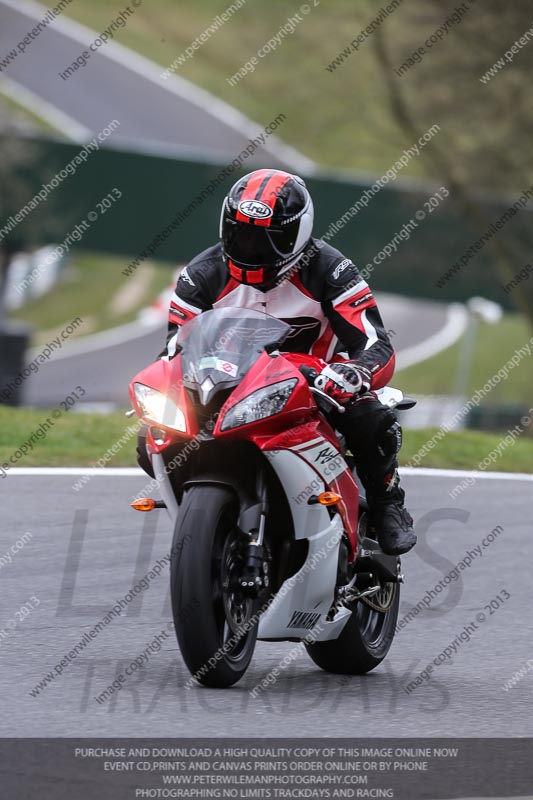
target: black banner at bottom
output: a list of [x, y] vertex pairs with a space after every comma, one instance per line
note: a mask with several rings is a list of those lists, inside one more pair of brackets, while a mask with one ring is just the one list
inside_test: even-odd
[[533, 791], [533, 739], [369, 739], [138, 739], [2, 739], [0, 760], [0, 795], [11, 800], [75, 800], [126, 800], [168, 798], [358, 798], [395, 798], [399, 800], [432, 800], [464, 798], [513, 798], [530, 796]]

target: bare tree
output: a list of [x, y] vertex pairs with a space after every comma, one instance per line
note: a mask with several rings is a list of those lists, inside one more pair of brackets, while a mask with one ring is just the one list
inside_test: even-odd
[[[533, 65], [533, 39], [505, 58], [505, 54], [532, 26], [531, 7], [525, 3], [502, 4], [499, 0], [468, 1], [459, 6], [455, 0], [443, 0], [438, 4], [428, 4], [419, 0], [402, 7], [394, 24], [379, 27], [374, 37], [374, 50], [381, 73], [387, 87], [390, 107], [398, 126], [415, 140], [435, 121], [442, 126], [439, 138], [424, 150], [430, 174], [446, 180], [454, 200], [475, 229], [484, 230], [493, 218], [495, 197], [515, 199], [533, 184], [533, 160], [530, 143], [533, 126], [533, 106], [529, 89]], [[524, 220], [489, 241], [502, 281], [508, 282], [531, 256], [533, 238]], [[533, 287], [526, 286], [522, 291], [513, 293], [513, 299], [533, 327]], [[499, 58], [504, 58], [504, 66], [483, 82], [482, 78]], [[435, 32], [445, 27], [447, 31], [428, 48], [425, 43]], [[414, 53], [423, 46], [425, 52]]]

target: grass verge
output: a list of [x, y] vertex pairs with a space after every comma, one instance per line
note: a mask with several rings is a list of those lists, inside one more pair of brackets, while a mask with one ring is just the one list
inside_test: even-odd
[[[176, 76], [188, 79], [235, 107], [260, 124], [265, 124], [283, 111], [288, 116], [278, 136], [324, 166], [380, 173], [391, 166], [406, 147], [413, 144], [398, 128], [391, 114], [383, 81], [376, 79], [378, 69], [372, 45], [367, 44], [342, 67], [331, 73], [325, 68], [376, 15], [376, 8], [366, 0], [356, 4], [344, 0], [312, 1], [306, 5], [307, 13], [300, 14], [301, 5], [278, 0], [267, 3], [246, 3], [221, 26], [175, 72]], [[152, 0], [139, 6], [115, 34], [115, 40], [161, 64], [161, 72], [172, 65], [230, 4], [224, 0], [182, 0], [178, 7], [173, 0]], [[116, 16], [107, 0], [78, 0], [68, 8], [68, 15], [98, 31], [106, 30]], [[256, 68], [233, 86], [228, 80], [284, 27], [293, 33], [279, 35], [277, 47], [258, 60]], [[422, 160], [414, 159], [404, 173], [411, 176], [424, 176]], [[395, 25], [403, 25], [400, 12], [395, 19]]]
[[35, 331], [33, 345], [41, 345], [59, 332], [73, 317], [80, 316], [85, 322], [79, 329], [80, 336], [108, 329], [134, 320], [141, 309], [149, 305], [172, 281], [175, 267], [168, 264], [145, 265], [144, 269], [149, 272], [147, 280], [142, 282], [137, 293], [130, 296], [125, 295], [133, 288], [132, 284], [125, 285], [121, 270], [124, 266], [124, 259], [109, 257], [97, 257], [91, 254], [79, 253], [68, 264], [61, 279], [53, 290], [28, 302], [21, 308], [9, 315], [11, 319], [28, 321]]
[[[468, 388], [469, 397], [484, 386], [488, 379], [494, 375], [506, 364], [516, 351], [530, 343], [531, 332], [524, 317], [518, 314], [508, 314], [496, 325], [481, 323], [478, 329], [474, 349], [472, 368]], [[454, 391], [461, 344], [457, 343], [434, 357], [406, 369], [397, 371], [392, 384], [399, 386], [406, 394], [443, 395], [453, 395]], [[531, 356], [525, 355], [517, 366], [508, 372], [508, 377], [493, 388], [483, 402], [484, 405], [507, 404], [521, 404], [533, 406], [533, 373], [531, 369]]]
[[[10, 466], [92, 466], [116, 443], [127, 434], [127, 428], [134, 423], [119, 412], [106, 415], [90, 414], [78, 414], [70, 412], [58, 419], [44, 438], [39, 439], [27, 455]], [[502, 440], [502, 436], [471, 431], [451, 432], [421, 461], [420, 466], [427, 467], [476, 469], [478, 465]], [[27, 441], [49, 415], [45, 410], [12, 409], [0, 406], [0, 465], [4, 464], [23, 443]], [[512, 446], [505, 449], [491, 468], [496, 471], [533, 472], [533, 438], [525, 435]], [[429, 430], [406, 431], [404, 446], [401, 455], [401, 463], [405, 465], [431, 437], [435, 431]], [[108, 466], [135, 466], [135, 436], [131, 436], [109, 461]]]

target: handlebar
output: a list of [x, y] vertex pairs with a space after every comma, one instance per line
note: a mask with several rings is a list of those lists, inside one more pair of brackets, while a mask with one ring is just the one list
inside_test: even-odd
[[330, 405], [334, 407], [337, 412], [341, 414], [345, 413], [346, 409], [330, 396], [321, 390], [315, 387], [314, 383], [319, 373], [313, 368], [302, 365], [298, 369], [306, 379], [312, 393], [321, 398], [327, 401]]
[[303, 365], [299, 366], [299, 370], [306, 379], [310, 387], [314, 387], [314, 382], [317, 377], [319, 373], [314, 368]]

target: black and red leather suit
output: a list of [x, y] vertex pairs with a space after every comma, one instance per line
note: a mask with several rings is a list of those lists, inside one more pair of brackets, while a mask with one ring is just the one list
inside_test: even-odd
[[292, 275], [266, 292], [241, 283], [231, 276], [223, 257], [221, 244], [216, 244], [196, 256], [181, 273], [169, 308], [167, 348], [163, 353], [171, 357], [175, 354], [175, 338], [178, 328], [198, 314], [213, 308], [236, 307], [263, 311], [282, 320], [292, 327], [284, 346], [287, 351], [312, 354], [330, 362], [339, 353], [367, 369], [371, 376], [371, 390], [349, 405], [343, 415], [335, 414], [332, 421], [345, 438], [354, 458], [371, 502], [378, 503], [398, 488], [397, 456], [401, 443], [401, 430], [392, 411], [382, 405], [371, 391], [386, 385], [392, 377], [395, 366], [395, 352], [382, 320], [373, 294], [353, 263], [328, 244], [312, 239]]

